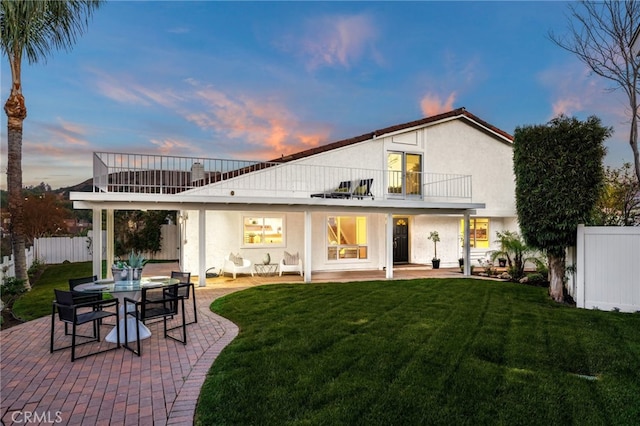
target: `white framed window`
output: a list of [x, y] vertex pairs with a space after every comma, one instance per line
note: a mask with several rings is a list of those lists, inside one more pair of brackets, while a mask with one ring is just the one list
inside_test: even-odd
[[[469, 231], [470, 237], [470, 248], [490, 248], [489, 233], [489, 218], [470, 218], [470, 227]], [[465, 232], [464, 227], [464, 218], [460, 222], [461, 245], [463, 245]]]
[[284, 246], [284, 226], [285, 222], [283, 216], [276, 215], [264, 216], [247, 216], [243, 216], [243, 246], [248, 247], [280, 246]]
[[327, 259], [331, 261], [362, 259], [368, 259], [367, 224], [367, 217], [363, 216], [327, 216]]

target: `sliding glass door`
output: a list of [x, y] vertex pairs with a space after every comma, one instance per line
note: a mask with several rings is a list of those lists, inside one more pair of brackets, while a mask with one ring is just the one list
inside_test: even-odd
[[388, 173], [388, 194], [392, 196], [410, 197], [420, 198], [422, 194], [422, 156], [418, 154], [399, 152], [389, 152], [387, 161]]

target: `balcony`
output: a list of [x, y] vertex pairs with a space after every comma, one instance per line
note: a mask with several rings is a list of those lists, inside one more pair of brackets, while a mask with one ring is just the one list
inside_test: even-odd
[[286, 198], [309, 198], [313, 194], [323, 193], [338, 186], [341, 181], [351, 181], [354, 186], [362, 179], [373, 179], [371, 194], [375, 200], [410, 200], [432, 202], [469, 202], [472, 198], [472, 177], [468, 175], [410, 172], [405, 173], [376, 169], [311, 165], [300, 162], [268, 162], [138, 154], [96, 152], [93, 159], [94, 191], [106, 193], [176, 194], [215, 196], [273, 197]]

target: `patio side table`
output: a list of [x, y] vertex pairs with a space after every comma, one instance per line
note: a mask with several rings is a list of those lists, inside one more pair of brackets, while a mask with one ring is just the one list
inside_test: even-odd
[[278, 268], [278, 264], [274, 263], [265, 264], [261, 263], [255, 263], [254, 266], [255, 270], [258, 275], [259, 276], [263, 277], [274, 276], [277, 272]]

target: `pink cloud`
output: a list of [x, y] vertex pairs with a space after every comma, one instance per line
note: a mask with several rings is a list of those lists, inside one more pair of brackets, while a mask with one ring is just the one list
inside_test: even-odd
[[381, 62], [380, 54], [375, 50], [374, 43], [378, 36], [375, 24], [370, 16], [362, 14], [347, 16], [326, 16], [307, 23], [306, 33], [301, 36], [297, 35], [289, 37], [282, 47], [286, 50], [302, 54], [306, 59], [307, 67], [312, 70], [324, 66], [349, 68], [368, 54], [377, 63]]
[[567, 95], [566, 98], [557, 99], [553, 102], [552, 107], [553, 115], [554, 117], [563, 114], [570, 116], [574, 112], [583, 110], [583, 103], [581, 99], [575, 96]]
[[155, 104], [163, 106], [167, 108], [175, 108], [176, 105], [183, 100], [182, 98], [171, 91], [163, 88], [151, 88], [133, 81], [125, 75], [113, 75], [104, 73], [101, 71], [94, 71], [96, 78], [96, 87], [97, 91], [106, 97], [120, 103], [146, 106], [150, 106]]
[[453, 105], [456, 99], [456, 93], [452, 92], [444, 101], [440, 96], [433, 94], [429, 93], [424, 96], [423, 97], [420, 102], [421, 109], [424, 116], [427, 117], [435, 115], [452, 110], [453, 109]]
[[48, 141], [48, 145], [53, 146], [59, 146], [78, 145], [85, 146], [90, 145], [86, 139], [87, 129], [79, 124], [68, 122], [58, 119], [58, 124], [47, 124], [43, 126], [44, 129], [47, 134], [46, 138]]
[[[104, 95], [117, 102], [128, 103], [149, 107], [156, 105], [169, 109], [204, 130], [211, 131], [228, 139], [245, 141], [253, 148], [247, 149], [246, 145], [238, 145], [238, 152], [250, 151], [252, 158], [271, 158], [288, 154], [320, 144], [328, 138], [329, 129], [311, 129], [302, 125], [291, 111], [275, 99], [257, 97], [244, 94], [237, 95], [225, 93], [210, 86], [206, 86], [191, 78], [183, 80], [189, 86], [178, 94], [166, 89], [154, 89], [123, 77], [118, 79], [108, 75], [100, 75], [98, 88]], [[193, 148], [188, 143], [177, 138], [150, 138], [149, 142], [157, 147], [164, 155]]]
[[162, 154], [166, 155], [170, 154], [176, 150], [184, 149], [185, 148], [189, 148], [190, 146], [189, 144], [183, 141], [168, 138], [163, 140], [155, 139], [150, 139], [150, 142], [154, 145], [158, 147], [157, 150]]
[[250, 151], [253, 158], [271, 158], [283, 155], [287, 155], [300, 150], [315, 146], [326, 140], [329, 134], [329, 129], [312, 130], [304, 129], [302, 125], [290, 111], [273, 99], [259, 99], [244, 95], [234, 96], [225, 94], [209, 86], [196, 89], [195, 96], [198, 101], [203, 104], [198, 113], [189, 113], [184, 117], [203, 129], [213, 131], [232, 139], [244, 139], [255, 148]]

